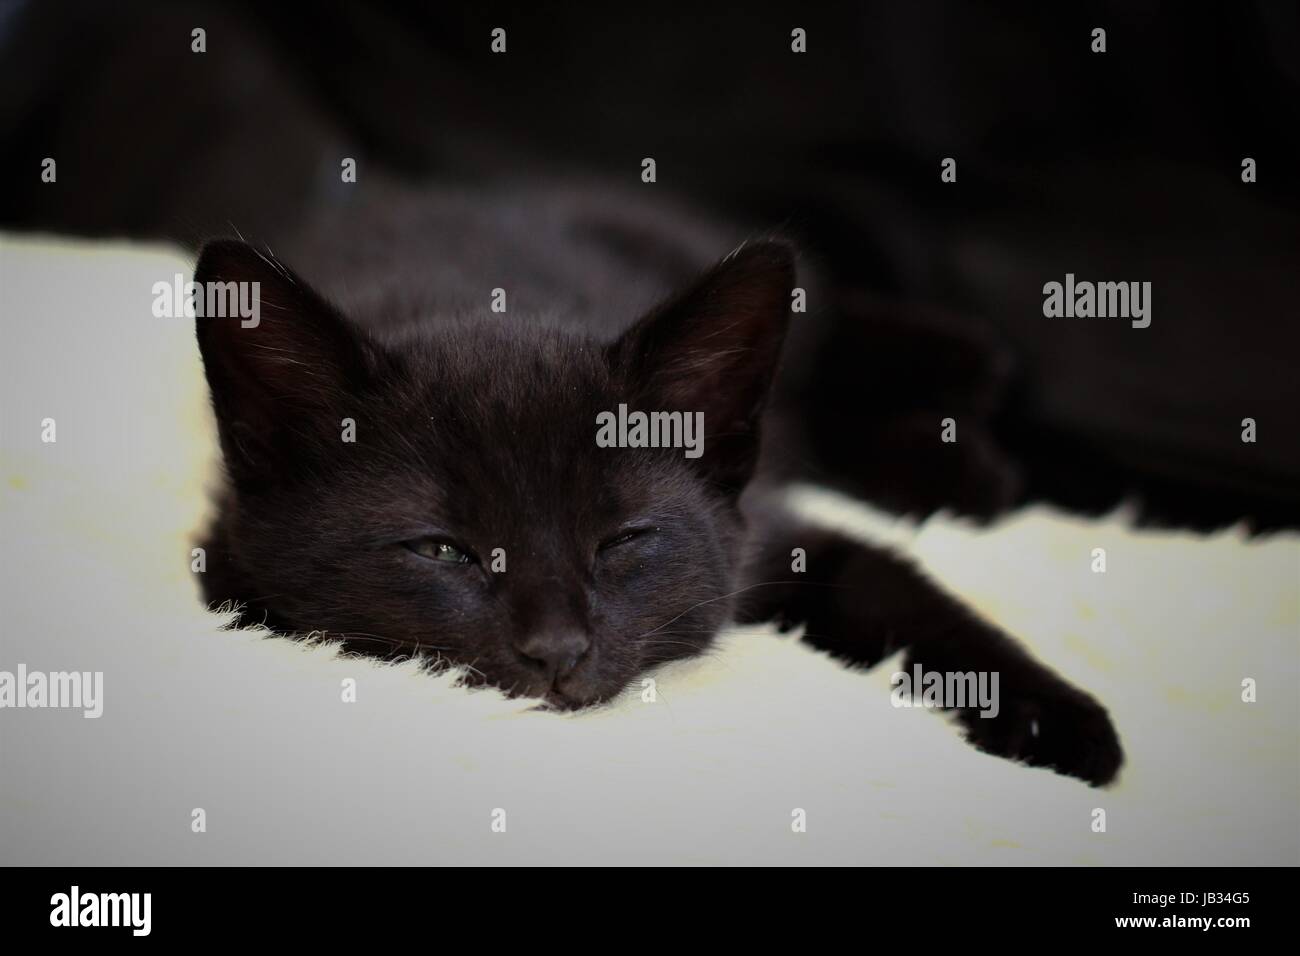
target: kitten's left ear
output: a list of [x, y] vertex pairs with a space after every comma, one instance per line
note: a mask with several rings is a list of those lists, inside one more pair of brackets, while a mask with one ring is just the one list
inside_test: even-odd
[[700, 462], [712, 480], [727, 490], [739, 492], [752, 476], [757, 459], [760, 420], [775, 373], [789, 322], [791, 295], [796, 279], [793, 249], [781, 241], [767, 240], [746, 244], [714, 267], [692, 285], [644, 317], [609, 347], [611, 366], [625, 376], [633, 409], [704, 413], [705, 444]]
[[204, 245], [195, 270], [195, 282], [204, 293], [227, 289], [255, 303], [253, 318], [211, 316], [196, 318], [196, 331], [228, 470], [238, 485], [265, 482], [294, 474], [314, 447], [337, 442], [339, 423], [352, 406], [350, 398], [367, 378], [367, 354], [363, 343], [336, 309], [284, 266], [240, 241], [218, 240]]

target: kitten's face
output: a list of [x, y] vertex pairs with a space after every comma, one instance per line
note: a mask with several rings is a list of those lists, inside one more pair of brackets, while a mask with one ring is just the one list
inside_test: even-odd
[[[700, 652], [728, 618], [738, 569], [741, 529], [735, 500], [753, 470], [761, 408], [779, 350], [792, 278], [789, 254], [780, 246], [758, 245], [733, 258], [610, 345], [485, 318], [476, 324], [432, 325], [425, 336], [383, 345], [366, 340], [301, 283], [281, 276], [240, 244], [219, 243], [204, 250], [197, 281], [261, 281], [261, 323], [253, 329], [227, 319], [198, 319], [200, 340], [232, 484], [209, 547], [207, 598], [248, 604], [247, 619], [298, 632], [323, 630], [355, 650], [384, 655], [425, 654], [468, 666], [472, 680], [567, 707], [589, 704], [615, 695], [656, 663]], [[597, 416], [620, 406], [704, 414], [703, 455], [691, 459], [679, 448], [613, 448], [597, 445]]]

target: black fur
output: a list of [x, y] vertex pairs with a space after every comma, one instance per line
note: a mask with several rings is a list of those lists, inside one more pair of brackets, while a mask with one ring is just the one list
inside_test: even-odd
[[[242, 604], [243, 620], [290, 633], [325, 631], [356, 651], [384, 656], [427, 655], [470, 666], [473, 680], [570, 708], [604, 701], [663, 661], [698, 654], [731, 618], [808, 625], [805, 639], [854, 665], [869, 665], [905, 642], [913, 659], [932, 669], [996, 669], [1002, 676], [1002, 714], [994, 721], [958, 714], [976, 746], [1103, 784], [1113, 779], [1122, 759], [1118, 740], [1100, 704], [1055, 676], [896, 557], [799, 524], [773, 503], [772, 486], [817, 460], [813, 378], [794, 371], [771, 416], [781, 431], [760, 465], [760, 430], [788, 327], [795, 266], [791, 247], [774, 239], [748, 243], [628, 326], [590, 302], [551, 317], [489, 312], [486, 286], [478, 309], [439, 300], [440, 289], [408, 261], [372, 256], [358, 268], [348, 316], [277, 261], [240, 242], [222, 239], [203, 248], [195, 280], [261, 283], [261, 322], [244, 329], [237, 319], [198, 319], [199, 343], [212, 393], [229, 481], [208, 541], [207, 600]], [[634, 409], [704, 412], [705, 454], [693, 461], [679, 449], [600, 448], [595, 442], [596, 416], [623, 403]], [[411, 548], [418, 541], [441, 542], [466, 561], [436, 560]], [[791, 584], [790, 548], [809, 551], [807, 582]], [[833, 461], [837, 475], [870, 491], [867, 469]], [[333, 301], [349, 283], [347, 266], [325, 265]], [[693, 259], [664, 256], [659, 275], [680, 275]], [[641, 235], [619, 252], [625, 259], [656, 245]], [[955, 478], [978, 499], [980, 495], [980, 475]], [[609, 231], [571, 234], [611, 247]], [[355, 442], [341, 441], [344, 419], [355, 421]], [[795, 355], [818, 356], [818, 347], [796, 343]], [[800, 421], [815, 439], [802, 449]], [[807, 477], [826, 478], [825, 469], [811, 464]], [[505, 572], [493, 571], [494, 556], [504, 554]]]

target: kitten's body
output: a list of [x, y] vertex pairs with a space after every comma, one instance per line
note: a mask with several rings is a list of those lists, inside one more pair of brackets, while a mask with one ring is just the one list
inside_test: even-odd
[[[870, 665], [900, 645], [929, 670], [998, 670], [1004, 699], [997, 720], [958, 714], [977, 745], [1104, 783], [1120, 763], [1119, 745], [1103, 711], [893, 556], [799, 524], [781, 511], [773, 490], [790, 477], [825, 478], [824, 461], [843, 462], [800, 439], [821, 433], [817, 364], [833, 329], [817, 311], [789, 316], [795, 269], [787, 245], [753, 241], [695, 280], [733, 242], [725, 230], [639, 201], [553, 189], [488, 196], [394, 192], [361, 207], [333, 210], [275, 251], [325, 293], [323, 299], [277, 263], [233, 242], [210, 245], [199, 262], [198, 281], [260, 281], [262, 324], [247, 330], [230, 321], [199, 319], [199, 333], [231, 481], [209, 543], [208, 599], [245, 604], [246, 617], [288, 632], [325, 631], [357, 650], [384, 654], [429, 653], [469, 666], [480, 681], [571, 707], [604, 701], [662, 661], [699, 653], [730, 618], [808, 625], [805, 639], [856, 665]], [[693, 462], [678, 448], [601, 448], [595, 442], [597, 415], [620, 406], [704, 413], [705, 454]], [[788, 327], [787, 371], [771, 411], [763, 465], [759, 466], [759, 429]], [[872, 487], [866, 470], [839, 468], [840, 478]], [[790, 570], [795, 547], [807, 552], [807, 572]], [[673, 287], [685, 290], [651, 311], [656, 298]]]

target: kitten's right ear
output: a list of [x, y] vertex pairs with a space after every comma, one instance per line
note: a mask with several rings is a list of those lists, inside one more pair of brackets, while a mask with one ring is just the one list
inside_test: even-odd
[[[217, 240], [204, 245], [193, 276], [204, 304], [199, 305], [196, 331], [228, 470], [237, 483], [271, 480], [293, 470], [312, 441], [339, 440], [341, 416], [347, 415], [347, 398], [366, 380], [366, 348], [335, 308], [285, 267], [239, 240]], [[209, 301], [228, 304], [220, 313], [204, 315]]]
[[790, 298], [795, 282], [795, 251], [783, 241], [768, 239], [745, 244], [700, 277], [693, 284], [637, 322], [607, 349], [611, 363], [626, 379], [633, 408], [702, 413], [706, 439], [700, 465], [717, 487], [738, 495], [751, 478], [758, 459], [760, 420], [774, 378], [790, 318]]

